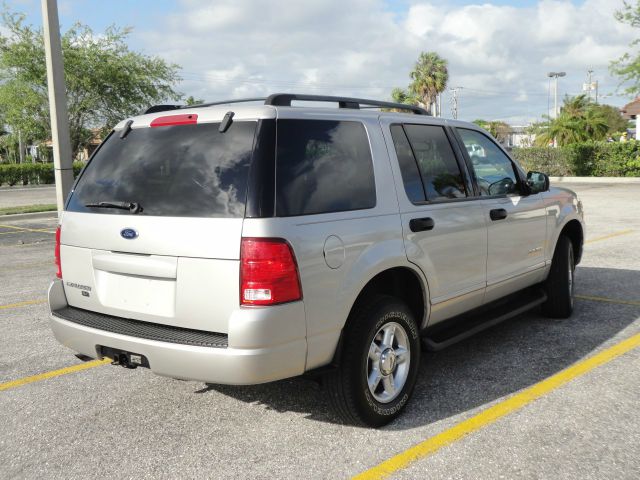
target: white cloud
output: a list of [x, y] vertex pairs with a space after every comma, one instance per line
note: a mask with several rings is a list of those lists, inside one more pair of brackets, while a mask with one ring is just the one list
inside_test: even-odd
[[[621, 0], [587, 0], [579, 6], [569, 1], [542, 0], [533, 7], [500, 6], [482, 3], [460, 7], [441, 2], [414, 2], [403, 13], [392, 12], [382, 0], [327, 0], [320, 2], [301, 2], [290, 0], [219, 0], [215, 1], [182, 0], [178, 9], [156, 31], [137, 33], [147, 50], [182, 65], [184, 81], [181, 88], [185, 93], [208, 99], [263, 95], [277, 91], [289, 91], [389, 98], [391, 87], [408, 85], [408, 74], [420, 51], [435, 50], [449, 61], [450, 86], [461, 86], [460, 113], [462, 118], [471, 119], [478, 117], [511, 119], [519, 122], [546, 114], [548, 84], [546, 73], [551, 70], [565, 70], [568, 75], [560, 82], [560, 92], [579, 93], [587, 68], [592, 66], [603, 90], [615, 90], [616, 82], [606, 74], [609, 62], [623, 54], [638, 33], [614, 20], [612, 12], [622, 4]], [[625, 99], [613, 96], [622, 104]]]

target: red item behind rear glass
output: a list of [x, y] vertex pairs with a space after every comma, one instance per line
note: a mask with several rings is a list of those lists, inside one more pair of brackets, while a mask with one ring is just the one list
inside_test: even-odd
[[172, 126], [177, 125], [196, 124], [198, 116], [197, 114], [182, 114], [180, 115], [169, 115], [156, 118], [152, 121], [150, 125], [151, 127]]

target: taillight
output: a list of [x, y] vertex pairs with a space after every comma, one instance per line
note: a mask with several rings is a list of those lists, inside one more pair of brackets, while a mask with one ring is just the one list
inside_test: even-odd
[[241, 244], [240, 299], [241, 305], [271, 305], [300, 300], [302, 296], [297, 266], [294, 254], [289, 244], [284, 239], [254, 238], [243, 238]]
[[60, 252], [60, 246], [61, 228], [59, 225], [56, 230], [55, 237], [55, 249], [54, 253], [55, 259], [55, 264], [57, 268], [56, 277], [62, 279], [61, 261]]

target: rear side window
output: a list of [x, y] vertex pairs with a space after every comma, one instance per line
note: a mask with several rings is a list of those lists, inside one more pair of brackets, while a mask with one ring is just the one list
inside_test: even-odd
[[406, 124], [404, 128], [414, 154], [425, 190], [427, 201], [437, 201], [467, 197], [466, 190], [462, 174], [454, 153], [443, 127], [428, 125], [412, 125]]
[[375, 208], [376, 200], [375, 185], [372, 160], [368, 139], [364, 126], [360, 122], [319, 120], [290, 120], [286, 119], [277, 121], [276, 198], [276, 216], [292, 216]]
[[100, 148], [86, 168], [71, 197], [68, 206], [68, 211], [108, 214], [130, 214], [129, 210], [89, 207], [85, 205], [103, 202], [135, 202], [140, 204], [143, 210], [138, 215], [189, 217], [243, 217], [245, 208], [248, 174], [252, 153], [256, 123], [236, 121], [224, 134], [218, 131], [219, 124], [215, 123], [132, 129], [123, 140], [116, 134], [111, 135]]

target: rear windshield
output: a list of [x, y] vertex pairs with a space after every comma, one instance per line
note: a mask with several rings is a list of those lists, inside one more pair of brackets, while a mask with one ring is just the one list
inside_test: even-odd
[[187, 217], [243, 217], [245, 209], [248, 173], [251, 160], [256, 122], [241, 122], [237, 121], [224, 133], [218, 132], [219, 124], [215, 123], [132, 129], [123, 140], [117, 133], [110, 136], [100, 148], [86, 168], [76, 187], [67, 207], [68, 211], [108, 214], [131, 214], [128, 209], [87, 207], [87, 205], [103, 202], [116, 203], [137, 203], [143, 208], [139, 215]]

